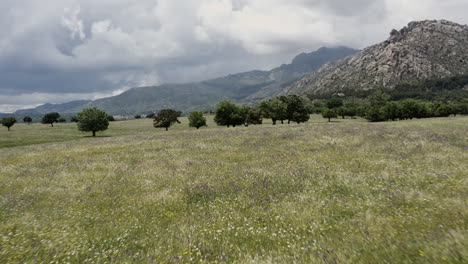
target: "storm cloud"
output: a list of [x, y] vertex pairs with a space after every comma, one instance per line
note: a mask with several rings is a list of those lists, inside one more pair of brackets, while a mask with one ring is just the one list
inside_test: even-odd
[[45, 103], [56, 103], [81, 99], [93, 99], [117, 94], [132, 87], [174, 82], [196, 81], [254, 69], [267, 69], [290, 61], [293, 56], [301, 52], [309, 52], [323, 46], [344, 45], [360, 49], [386, 39], [391, 29], [400, 28], [412, 20], [435, 19], [445, 19], [464, 24], [468, 23], [468, 2], [464, 0], [437, 1], [433, 0], [264, 0], [24, 0], [2, 0], [0, 5], [0, 112], [9, 111]]

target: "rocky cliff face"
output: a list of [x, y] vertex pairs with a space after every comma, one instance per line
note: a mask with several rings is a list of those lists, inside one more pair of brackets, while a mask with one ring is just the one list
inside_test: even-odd
[[443, 20], [439, 21], [430, 21], [412, 22], [399, 31], [393, 30], [389, 39], [382, 43], [367, 48], [353, 56], [326, 65], [316, 72], [308, 75], [283, 91], [287, 94], [309, 94], [332, 93], [345, 93], [351, 90], [366, 90], [378, 88], [393, 88], [398, 82], [438, 77], [445, 77], [453, 75], [468, 73], [468, 26], [458, 24]]

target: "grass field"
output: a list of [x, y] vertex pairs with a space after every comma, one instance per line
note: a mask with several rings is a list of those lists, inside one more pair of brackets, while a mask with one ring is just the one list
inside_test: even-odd
[[216, 127], [211, 120], [208, 128], [197, 130], [188, 128], [186, 120], [168, 131], [152, 128], [151, 120], [138, 120], [112, 123], [110, 129], [95, 139], [77, 131], [75, 124], [60, 124], [53, 128], [38, 124], [32, 125], [16, 124], [10, 132], [0, 130], [0, 263], [305, 263], [466, 263], [468, 259], [468, 117], [445, 118], [381, 123], [368, 123], [361, 120], [348, 120], [329, 123], [315, 116], [310, 123], [298, 125], [260, 126], [229, 128]]

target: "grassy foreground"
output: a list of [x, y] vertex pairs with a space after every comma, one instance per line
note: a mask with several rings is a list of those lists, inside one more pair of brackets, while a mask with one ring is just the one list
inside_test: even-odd
[[[190, 262], [253, 263], [467, 263], [468, 257], [468, 117], [460, 117], [383, 123], [369, 123], [348, 120], [344, 123], [327, 123], [317, 119], [308, 124], [275, 126], [267, 125], [245, 128], [219, 128], [212, 126], [198, 131], [186, 128], [184, 124], [168, 132], [151, 128], [151, 121], [143, 120], [113, 123], [113, 127], [102, 135], [113, 137], [86, 138], [71, 125], [58, 126], [51, 136], [46, 132], [35, 133], [20, 125], [14, 127], [10, 135], [30, 133], [29, 144], [19, 142], [21, 135], [7, 140], [1, 131], [0, 174], [0, 263], [186, 263]], [[38, 144], [51, 141], [50, 136], [61, 142]]]

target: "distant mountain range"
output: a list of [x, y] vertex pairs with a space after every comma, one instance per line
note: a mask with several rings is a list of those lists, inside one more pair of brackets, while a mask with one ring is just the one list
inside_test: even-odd
[[382, 43], [369, 47], [354, 55], [341, 60], [330, 63], [324, 66], [316, 72], [309, 74], [301, 80], [288, 87], [283, 93], [287, 94], [308, 94], [312, 95], [327, 94], [342, 94], [346, 95], [357, 91], [377, 89], [393, 89], [398, 83], [415, 81], [432, 78], [439, 78], [467, 74], [468, 70], [468, 26], [442, 20], [426, 20], [428, 21], [412, 22], [399, 31], [393, 30], [390, 34], [390, 38]]
[[17, 111], [12, 115], [19, 116], [29, 115], [38, 116], [49, 112], [72, 113], [78, 112], [83, 108], [96, 106], [114, 115], [131, 115], [141, 113], [154, 112], [164, 108], [173, 108], [187, 112], [194, 110], [211, 110], [220, 100], [229, 99], [240, 102], [252, 102], [261, 100], [277, 94], [293, 83], [299, 80], [307, 74], [315, 71], [325, 64], [354, 54], [359, 51], [345, 47], [324, 48], [311, 53], [303, 53], [294, 58], [291, 64], [286, 64], [269, 71], [253, 71], [230, 75], [215, 79], [200, 82], [180, 84], [166, 84], [157, 86], [134, 88], [116, 96], [92, 101], [77, 101], [61, 104], [46, 104], [33, 109], [26, 109]]

